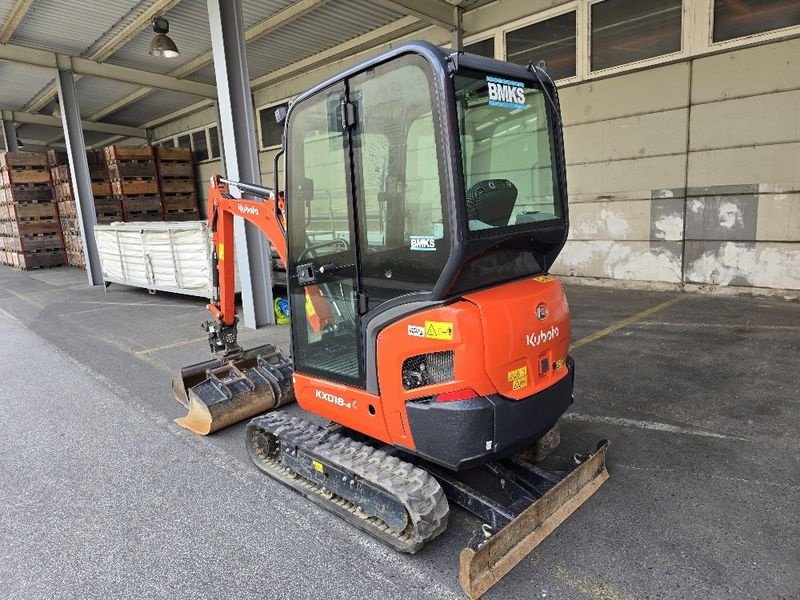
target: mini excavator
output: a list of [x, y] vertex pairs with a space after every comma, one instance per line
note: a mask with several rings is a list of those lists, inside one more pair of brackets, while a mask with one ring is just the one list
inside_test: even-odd
[[[568, 238], [568, 207], [561, 119], [556, 87], [542, 65], [524, 67], [412, 41], [358, 65], [300, 95], [279, 119], [284, 121], [284, 146], [276, 157], [274, 189], [213, 177], [210, 188], [209, 223], [213, 238], [212, 319], [205, 323], [213, 359], [184, 368], [173, 382], [174, 395], [190, 409], [178, 423], [203, 435], [247, 418], [246, 445], [251, 458], [262, 471], [400, 551], [414, 553], [446, 529], [450, 502], [466, 508], [483, 522], [483, 533], [460, 553], [460, 583], [469, 597], [477, 598], [499, 580], [600, 487], [607, 477], [604, 439], [586, 455], [576, 455], [568, 470], [546, 470], [519, 454], [551, 432], [573, 399], [574, 362], [568, 353], [571, 329], [568, 305], [561, 283], [547, 273]], [[238, 215], [265, 233], [286, 266], [291, 322], [291, 358], [269, 344], [244, 351], [238, 344], [234, 292], [233, 219]], [[314, 419], [274, 409], [296, 400]], [[285, 155], [285, 200], [279, 193], [279, 155]], [[478, 472], [489, 487], [474, 484]]]

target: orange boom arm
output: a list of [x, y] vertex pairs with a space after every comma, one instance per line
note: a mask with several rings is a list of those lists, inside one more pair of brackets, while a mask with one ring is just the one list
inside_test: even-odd
[[212, 301], [208, 306], [215, 320], [221, 321], [226, 326], [234, 326], [236, 317], [234, 274], [235, 270], [234, 247], [234, 217], [239, 216], [252, 223], [266, 236], [277, 251], [283, 263], [287, 265], [287, 247], [285, 230], [280, 212], [276, 210], [274, 192], [266, 188], [262, 188], [256, 193], [268, 195], [262, 200], [251, 200], [233, 197], [229, 194], [228, 182], [215, 175], [210, 184], [208, 211], [209, 226], [213, 237], [213, 259], [212, 274], [214, 285]]

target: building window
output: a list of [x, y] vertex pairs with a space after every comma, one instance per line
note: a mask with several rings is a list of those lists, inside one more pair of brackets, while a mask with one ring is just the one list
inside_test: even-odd
[[191, 137], [189, 134], [177, 136], [177, 148], [191, 148]]
[[553, 79], [561, 79], [576, 76], [576, 12], [572, 11], [507, 33], [506, 38], [507, 61], [527, 66], [531, 62], [536, 64], [543, 59], [546, 63], [548, 71]]
[[800, 2], [796, 0], [715, 0], [713, 18], [713, 41], [718, 42], [783, 28], [800, 25]]
[[192, 147], [194, 155], [194, 162], [200, 162], [209, 159], [209, 154], [205, 128], [202, 130], [196, 131], [191, 134], [192, 138]]
[[681, 45], [682, 0], [638, 0], [634, 2], [627, 0], [607, 0], [591, 5], [591, 70], [600, 70], [680, 51]]
[[494, 58], [495, 51], [494, 48], [494, 38], [491, 37], [484, 40], [464, 45], [462, 50], [465, 52], [489, 58]]
[[169, 138], [169, 139], [164, 140], [158, 144], [162, 147], [167, 148], [174, 148], [175, 146], [175, 142], [173, 138]]
[[275, 111], [282, 107], [288, 109], [288, 102], [282, 104], [266, 107], [259, 110], [259, 114], [261, 138], [261, 148], [267, 148], [275, 146], [280, 146], [282, 143], [283, 127], [283, 123], [278, 123], [275, 118]]
[[213, 126], [208, 129], [209, 140], [210, 144], [210, 150], [211, 158], [219, 158], [221, 154], [219, 141], [218, 128], [215, 126]]

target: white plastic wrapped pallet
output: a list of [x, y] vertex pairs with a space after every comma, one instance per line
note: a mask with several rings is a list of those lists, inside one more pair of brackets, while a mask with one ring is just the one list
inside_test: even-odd
[[154, 290], [209, 297], [211, 290], [211, 238], [206, 222], [202, 221], [182, 222], [131, 222], [95, 226], [95, 233], [105, 281]]

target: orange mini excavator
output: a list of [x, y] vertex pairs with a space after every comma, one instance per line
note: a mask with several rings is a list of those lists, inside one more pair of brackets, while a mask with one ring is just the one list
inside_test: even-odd
[[[542, 66], [523, 67], [415, 42], [399, 47], [356, 66], [301, 95], [279, 119], [285, 120], [285, 211], [278, 200], [278, 156], [274, 189], [214, 177], [210, 188], [209, 223], [214, 237], [212, 319], [205, 324], [214, 359], [184, 368], [172, 387], [190, 413], [178, 423], [204, 434], [295, 400], [311, 418], [279, 410], [251, 419], [246, 434], [248, 452], [259, 469], [397, 549], [411, 554], [446, 529], [450, 501], [480, 517], [485, 535], [461, 553], [460, 583], [471, 598], [478, 597], [531, 551], [606, 480], [605, 443], [575, 460], [568, 471], [547, 471], [518, 455], [552, 430], [573, 399], [574, 362], [568, 354], [570, 335], [569, 309], [561, 284], [547, 273], [565, 243], [568, 230], [567, 188], [557, 88]], [[291, 359], [270, 344], [245, 351], [238, 345], [234, 293], [233, 220], [236, 215], [260, 227], [285, 262], [291, 317]], [[249, 198], [233, 197], [232, 186]]]

